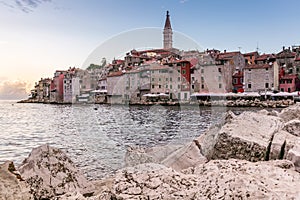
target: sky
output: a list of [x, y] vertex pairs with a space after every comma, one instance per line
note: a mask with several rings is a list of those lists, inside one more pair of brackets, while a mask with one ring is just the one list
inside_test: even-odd
[[[250, 1], [230, 0], [213, 0], [209, 1], [203, 0], [0, 0], [0, 99], [23, 96], [41, 78], [52, 77], [55, 70], [73, 67], [86, 68], [90, 60], [89, 59], [95, 50], [101, 49], [91, 61], [96, 64], [100, 63], [103, 57], [111, 57], [121, 58], [129, 48], [152, 48], [162, 46], [162, 30], [165, 20], [166, 10], [170, 11], [171, 22], [174, 33], [174, 47], [189, 49], [215, 49], [231, 51], [239, 50], [243, 53], [257, 50], [261, 53], [278, 53], [285, 46], [300, 45], [300, 29], [298, 17], [300, 0], [254, 0]], [[143, 37], [139, 37], [142, 31]], [[104, 53], [110, 52], [110, 56]], [[154, 38], [156, 42], [151, 43]]]

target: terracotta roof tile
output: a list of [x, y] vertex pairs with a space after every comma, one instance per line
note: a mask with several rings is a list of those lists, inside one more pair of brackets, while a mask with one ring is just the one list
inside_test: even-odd
[[245, 66], [245, 69], [261, 69], [273, 67], [268, 64], [252, 64], [250, 65]]

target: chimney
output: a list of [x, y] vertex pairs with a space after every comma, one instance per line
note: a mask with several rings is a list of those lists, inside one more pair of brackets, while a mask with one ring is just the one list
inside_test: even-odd
[[225, 48], [224, 53], [226, 53], [226, 49]]
[[283, 50], [285, 50], [285, 46], [283, 46]]

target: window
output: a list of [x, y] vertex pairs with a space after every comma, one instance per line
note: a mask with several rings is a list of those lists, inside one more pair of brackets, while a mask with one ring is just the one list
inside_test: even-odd
[[269, 83], [265, 83], [265, 88], [269, 88]]
[[152, 78], [153, 83], [155, 80], [155, 78]]
[[166, 85], [165, 87], [167, 90], [168, 86], [168, 85]]
[[178, 89], [180, 89], [180, 85], [178, 85]]
[[201, 68], [201, 73], [204, 73], [204, 68]]
[[180, 77], [178, 77], [178, 81], [180, 81]]
[[160, 84], [159, 87], [160, 88], [162, 88]]
[[288, 92], [290, 93], [291, 92], [291, 88], [288, 88]]
[[237, 78], [234, 78], [233, 80], [233, 84], [237, 84], [238, 83]]
[[194, 85], [192, 85], [192, 89], [194, 89]]
[[186, 70], [182, 70], [182, 74], [186, 74]]
[[222, 77], [220, 76], [218, 76], [218, 81], [221, 82]]
[[202, 83], [201, 88], [204, 89], [204, 85]]
[[152, 85], [152, 89], [154, 89], [154, 87], [156, 86]]
[[251, 72], [251, 69], [248, 69], [249, 72]]
[[267, 71], [268, 71], [268, 68], [264, 69]]
[[180, 101], [180, 93], [178, 93], [178, 98]]
[[196, 80], [195, 79], [195, 77], [192, 77], [192, 81]]
[[280, 88], [281, 92], [284, 92], [284, 88]]
[[251, 89], [251, 84], [248, 84], [248, 88]]
[[177, 73], [180, 73], [180, 69], [176, 70], [179, 72]]
[[159, 78], [159, 81], [161, 81], [161, 78]]
[[166, 78], [166, 81], [168, 81], [168, 78]]
[[201, 77], [201, 81], [204, 81], [204, 77]]
[[172, 85], [170, 85], [170, 89], [172, 89]]
[[222, 73], [220, 72], [222, 72], [221, 68], [218, 68], [218, 72]]
[[220, 82], [219, 87], [220, 88], [222, 88], [222, 84]]
[[184, 98], [186, 101], [187, 97], [187, 93], [184, 93]]
[[170, 76], [170, 82], [172, 82], [172, 78]]

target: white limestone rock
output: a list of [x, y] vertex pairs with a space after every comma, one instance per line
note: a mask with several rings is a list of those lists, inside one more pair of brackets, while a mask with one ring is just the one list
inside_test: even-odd
[[[283, 129], [291, 134], [296, 136], [299, 137], [300, 137], [300, 120], [296, 119], [286, 122]], [[299, 115], [300, 117], [300, 112]]]
[[287, 159], [293, 162], [295, 166], [296, 172], [297, 170], [300, 174], [300, 140], [298, 140], [296, 145], [288, 151], [287, 155]]
[[27, 186], [25, 181], [23, 180], [18, 171], [17, 172], [14, 165], [12, 161], [8, 161], [0, 165], [0, 200], [33, 200], [33, 196], [29, 193], [29, 187]]
[[226, 159], [233, 158], [247, 160], [252, 161], [256, 161], [265, 160], [269, 153], [271, 145], [272, 140], [274, 136], [283, 126], [283, 124], [280, 118], [274, 116], [251, 112], [244, 112], [238, 116], [234, 117], [229, 123], [224, 124], [221, 128], [215, 127], [211, 128], [197, 139], [201, 147], [201, 153], [209, 159]]
[[26, 181], [30, 185], [31, 191], [35, 198], [39, 199], [46, 198], [53, 198], [59, 196], [66, 195], [69, 193], [76, 193], [81, 194], [84, 196], [89, 196], [94, 192], [94, 187], [74, 165], [72, 161], [61, 150], [48, 146], [50, 145], [44, 145], [33, 149], [28, 158], [24, 160], [19, 169], [22, 176]]
[[286, 122], [297, 119], [300, 120], [300, 104], [298, 101], [297, 103], [284, 109], [280, 112], [278, 116], [283, 119], [284, 122]]
[[257, 163], [239, 160], [232, 159], [228, 160], [213, 160], [207, 163], [198, 165], [194, 168], [190, 168], [183, 173], [174, 170], [161, 165], [149, 163], [123, 169], [118, 172], [114, 180], [114, 185], [112, 191], [112, 199], [178, 199], [182, 200], [193, 199], [276, 199], [296, 199], [300, 194], [300, 174], [293, 170], [293, 163], [286, 160], [271, 161], [255, 162]]

